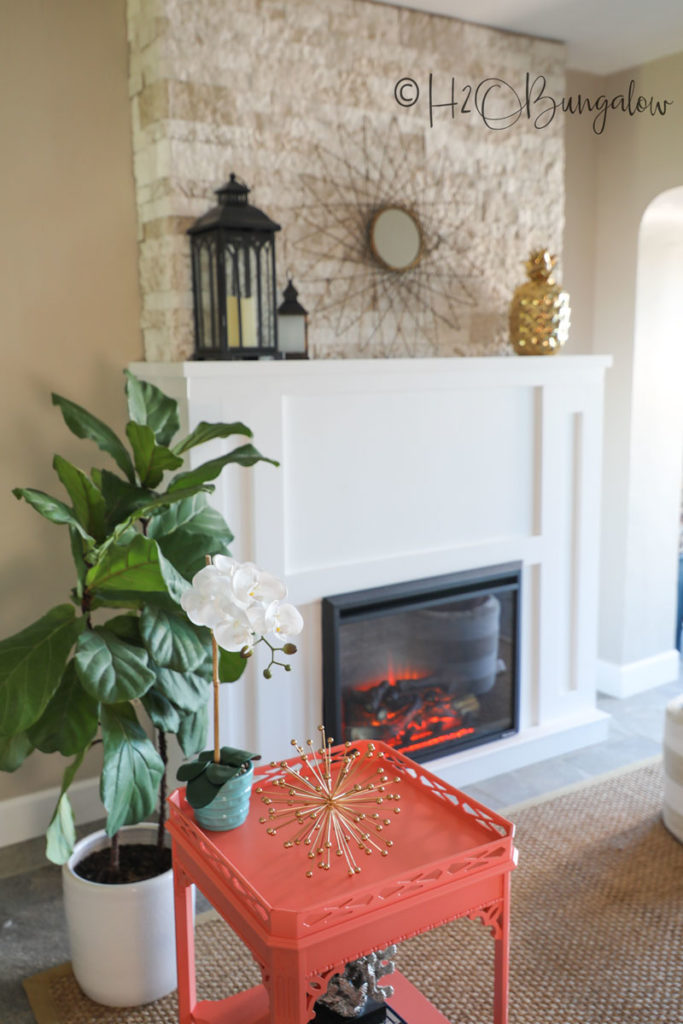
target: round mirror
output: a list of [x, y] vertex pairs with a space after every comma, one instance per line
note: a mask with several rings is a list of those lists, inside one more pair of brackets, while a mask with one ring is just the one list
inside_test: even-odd
[[406, 271], [418, 263], [422, 253], [422, 235], [419, 223], [411, 213], [401, 207], [385, 207], [377, 212], [372, 219], [369, 229], [370, 246], [375, 259], [386, 268], [395, 271]]

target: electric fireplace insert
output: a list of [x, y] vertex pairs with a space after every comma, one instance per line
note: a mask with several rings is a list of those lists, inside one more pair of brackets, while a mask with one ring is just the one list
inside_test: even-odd
[[382, 740], [420, 762], [515, 733], [519, 725], [519, 626], [521, 562], [480, 569], [324, 598], [322, 603], [323, 635], [323, 713], [326, 730], [338, 742], [372, 739]]

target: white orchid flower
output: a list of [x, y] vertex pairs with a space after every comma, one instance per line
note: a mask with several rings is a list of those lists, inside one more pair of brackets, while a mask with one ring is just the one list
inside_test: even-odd
[[[280, 579], [259, 569], [252, 562], [240, 563], [227, 556], [216, 554], [212, 563], [199, 570], [193, 578], [191, 587], [182, 595], [181, 604], [188, 617], [194, 624], [208, 627], [212, 631], [217, 644], [227, 651], [250, 651], [255, 644], [269, 636], [280, 644], [301, 632], [303, 620], [295, 606], [281, 602], [287, 591], [285, 585]], [[272, 651], [282, 649], [270, 647]]]
[[293, 605], [275, 600], [266, 606], [255, 606], [247, 611], [248, 618], [255, 633], [274, 636], [278, 641], [286, 641], [300, 633], [303, 628], [303, 618]]
[[212, 630], [217, 644], [226, 651], [235, 652], [241, 651], [246, 648], [250, 649], [257, 638], [246, 617], [238, 616], [232, 618], [226, 618]]
[[232, 584], [235, 601], [246, 608], [256, 602], [268, 604], [275, 600], [280, 600], [286, 596], [287, 591], [283, 582], [271, 574], [260, 570], [251, 563], [247, 563], [236, 568], [232, 577]]
[[213, 566], [209, 565], [200, 570], [193, 578], [191, 588], [181, 596], [181, 605], [191, 621], [195, 624], [215, 628], [225, 617], [230, 615], [233, 604], [230, 580]]
[[236, 569], [240, 568], [240, 564], [236, 560], [229, 556], [218, 554], [213, 557], [213, 568], [223, 575], [229, 577], [231, 579]]

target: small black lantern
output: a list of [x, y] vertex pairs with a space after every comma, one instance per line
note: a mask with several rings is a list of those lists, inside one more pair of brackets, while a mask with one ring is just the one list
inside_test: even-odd
[[283, 294], [285, 299], [278, 308], [278, 328], [279, 350], [285, 359], [303, 359], [308, 358], [308, 328], [307, 311], [298, 300], [298, 293], [290, 278]]
[[276, 303], [275, 234], [281, 228], [263, 212], [247, 202], [249, 188], [232, 173], [229, 182], [216, 192], [220, 203], [187, 229], [191, 240], [196, 359], [222, 360], [267, 357], [278, 358]]

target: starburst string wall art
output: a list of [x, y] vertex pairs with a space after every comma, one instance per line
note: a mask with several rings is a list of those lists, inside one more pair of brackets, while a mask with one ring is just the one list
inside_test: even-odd
[[[316, 145], [309, 168], [301, 177], [302, 200], [297, 204], [296, 218], [289, 232], [298, 277], [305, 283], [311, 321], [318, 333], [316, 356], [370, 356], [467, 355], [469, 315], [477, 303], [482, 273], [471, 257], [471, 221], [467, 198], [469, 178], [454, 167], [452, 154], [445, 150], [425, 155], [423, 133], [400, 130], [395, 119], [380, 132], [366, 117], [360, 126], [339, 125], [334, 146]], [[405, 273], [385, 268], [373, 257], [367, 231], [374, 215], [382, 209], [399, 206], [408, 210], [420, 227], [423, 239], [421, 258]]]
[[[283, 844], [285, 849], [304, 848], [310, 861], [323, 871], [329, 871], [336, 859], [344, 865], [350, 877], [362, 871], [355, 854], [387, 856], [394, 842], [385, 834], [392, 823], [392, 817], [400, 813], [400, 794], [394, 789], [400, 782], [400, 775], [390, 777], [383, 752], [370, 742], [363, 752], [349, 742], [336, 750], [332, 749], [333, 739], [327, 739], [321, 725], [322, 743], [316, 751], [312, 740], [306, 740], [306, 748], [295, 740], [291, 740], [299, 755], [299, 763], [279, 762], [285, 774], [256, 789], [267, 809], [267, 815], [259, 819], [273, 838], [283, 832], [288, 835]], [[306, 873], [309, 879], [315, 873], [311, 862]]]

